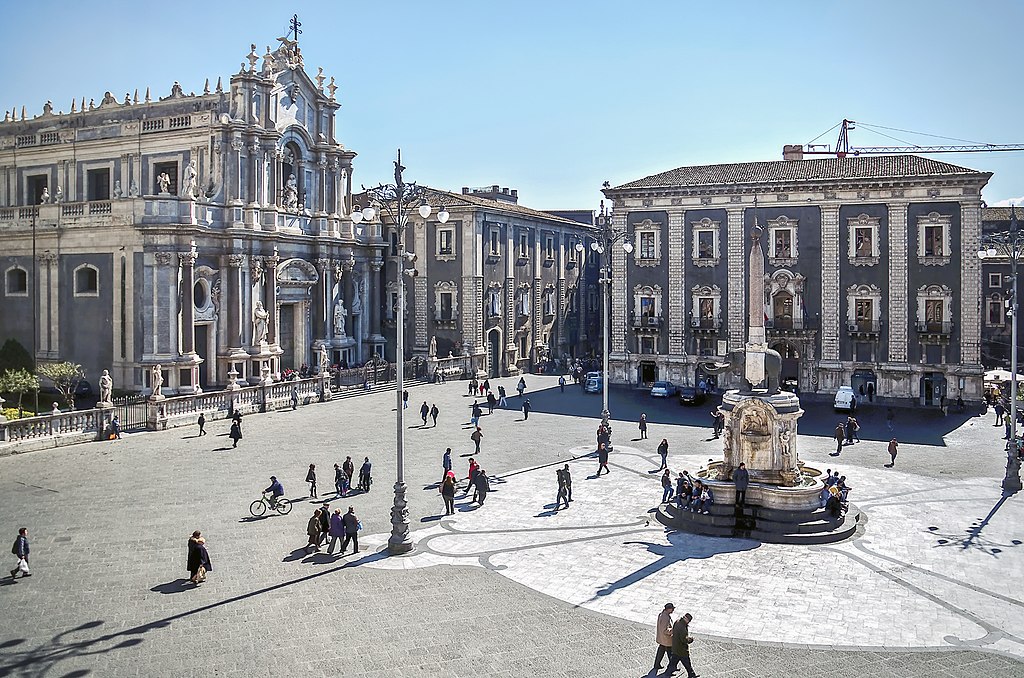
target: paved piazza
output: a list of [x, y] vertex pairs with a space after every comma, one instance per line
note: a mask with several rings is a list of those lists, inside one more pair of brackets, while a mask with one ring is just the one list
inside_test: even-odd
[[[472, 451], [464, 382], [410, 388], [407, 441], [414, 554], [394, 559], [379, 551], [388, 536], [394, 457], [393, 393], [377, 393], [289, 411], [245, 417], [243, 442], [231, 450], [225, 421], [212, 422], [208, 437], [196, 438], [194, 428], [125, 436], [122, 440], [0, 458], [0, 532], [11, 540], [21, 524], [31, 528], [34, 578], [0, 581], [0, 676], [344, 675], [349, 676], [646, 676], [653, 660], [653, 621], [666, 601], [694, 615], [693, 665], [703, 676], [1024, 676], [1023, 497], [1000, 495], [1005, 459], [994, 418], [897, 411], [894, 434], [903, 442], [895, 469], [884, 468], [888, 431], [884, 411], [865, 407], [861, 414], [863, 440], [834, 457], [829, 434], [837, 419], [828, 406], [809, 404], [801, 422], [800, 455], [810, 466], [839, 469], [855, 487], [851, 498], [868, 516], [854, 539], [836, 545], [801, 547], [669, 533], [652, 518], [660, 492], [656, 446], [667, 437], [672, 470], [695, 469], [720, 454], [720, 442], [708, 440], [709, 409], [652, 401], [640, 393], [613, 391], [616, 447], [608, 476], [592, 478], [597, 462], [589, 456], [601, 399], [569, 386], [562, 395], [551, 378], [527, 377], [534, 411], [525, 423], [517, 410], [484, 416], [481, 463], [494, 480], [484, 508], [475, 508], [458, 492], [456, 516], [445, 518], [437, 488], [442, 450], [451, 445], [460, 476]], [[359, 556], [304, 555], [306, 521], [318, 504], [306, 499], [305, 469], [316, 462], [323, 496], [330, 498], [334, 465], [346, 457], [371, 456], [376, 481], [370, 494], [332, 502], [332, 508], [353, 505], [366, 527]], [[215, 569], [199, 589], [185, 585], [185, 540], [194, 528], [204, 530]], [[247, 505], [276, 474], [297, 504], [290, 515], [252, 519]], [[572, 508], [554, 512], [555, 466], [569, 462], [574, 478]], [[425, 398], [442, 410], [437, 428], [421, 428], [417, 409]], [[648, 413], [650, 440], [637, 441], [635, 421], [641, 411]]]

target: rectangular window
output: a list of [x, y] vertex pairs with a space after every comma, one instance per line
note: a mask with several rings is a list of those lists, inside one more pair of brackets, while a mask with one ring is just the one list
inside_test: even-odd
[[30, 205], [37, 205], [41, 203], [43, 193], [48, 187], [48, 175], [44, 174], [32, 175], [26, 177], [26, 203]]
[[490, 246], [489, 253], [493, 256], [500, 256], [500, 232], [496, 229], [492, 229], [490, 232]]
[[518, 256], [521, 258], [528, 258], [529, 252], [529, 238], [528, 233], [524, 231], [519, 234], [519, 247]]
[[792, 231], [789, 229], [775, 229], [772, 245], [772, 256], [775, 258], [788, 258], [793, 256], [792, 240], [793, 242]]
[[939, 299], [925, 300], [925, 320], [929, 331], [939, 331], [944, 318], [943, 307], [943, 300]]
[[647, 319], [654, 318], [656, 310], [655, 305], [655, 299], [652, 297], [648, 297], [640, 297], [640, 314], [643, 319]]
[[643, 336], [640, 340], [641, 353], [646, 354], [657, 354], [657, 341], [656, 337]]
[[1003, 304], [1002, 300], [997, 299], [987, 300], [987, 324], [991, 326], [1000, 326], [1004, 324], [1003, 315]]
[[924, 228], [924, 250], [925, 256], [944, 256], [943, 239], [943, 225], [926, 225]]
[[656, 233], [647, 231], [638, 233], [639, 243], [639, 248], [638, 257], [643, 260], [651, 260], [655, 259], [657, 255], [656, 250]]
[[873, 235], [874, 229], [870, 227], [857, 227], [855, 230], [855, 257], [873, 257]]
[[545, 259], [550, 260], [554, 260], [554, 240], [553, 236], [547, 236], [545, 240]]
[[154, 163], [153, 168], [153, 194], [161, 194], [160, 177], [166, 173], [169, 182], [167, 192], [173, 195], [177, 195], [178, 191], [178, 164], [175, 160], [174, 162], [164, 162]]
[[105, 201], [110, 199], [110, 172], [109, 168], [89, 169], [86, 174], [87, 184], [87, 200], [92, 201]]
[[439, 228], [437, 232], [437, 255], [450, 255], [454, 254], [454, 229], [446, 228]]
[[697, 237], [697, 259], [711, 259], [715, 258], [715, 248], [714, 246], [715, 232], [708, 230], [696, 231]]
[[24, 269], [18, 268], [10, 268], [6, 273], [6, 294], [9, 296], [22, 296], [27, 295], [28, 288], [27, 281], [27, 273]]
[[1002, 287], [1002, 275], [999, 273], [988, 273], [988, 284], [990, 288], [994, 288], [998, 289]]
[[449, 292], [440, 292], [440, 320], [445, 321], [449, 321], [453, 320], [453, 293]]

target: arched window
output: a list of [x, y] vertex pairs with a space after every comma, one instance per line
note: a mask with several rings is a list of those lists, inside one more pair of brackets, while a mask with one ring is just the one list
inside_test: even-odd
[[99, 296], [99, 273], [97, 268], [91, 265], [85, 264], [76, 268], [73, 275], [74, 283], [74, 296]]
[[28, 292], [28, 275], [26, 270], [17, 266], [7, 269], [5, 276], [5, 292], [6, 296], [27, 296]]

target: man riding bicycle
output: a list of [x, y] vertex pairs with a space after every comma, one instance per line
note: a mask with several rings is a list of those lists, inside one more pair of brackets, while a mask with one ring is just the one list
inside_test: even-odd
[[284, 490], [282, 484], [277, 480], [276, 476], [271, 476], [271, 485], [263, 491], [264, 494], [271, 493], [270, 504], [271, 508], [276, 508], [277, 498], [284, 495]]

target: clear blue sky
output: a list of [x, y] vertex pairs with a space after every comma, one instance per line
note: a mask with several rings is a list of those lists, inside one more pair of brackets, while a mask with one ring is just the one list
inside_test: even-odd
[[[357, 152], [355, 181], [368, 184], [387, 179], [395, 148], [402, 147], [408, 178], [444, 188], [498, 184], [519, 190], [521, 203], [536, 208], [596, 208], [602, 180], [617, 184], [683, 165], [779, 159], [784, 143], [805, 143], [843, 118], [984, 142], [1024, 144], [1021, 71], [1024, 3], [1015, 1], [699, 2], [512, 1], [328, 2], [201, 2], [183, 1], [82, 3], [2, 0], [2, 35], [10, 61], [0, 74], [0, 108], [38, 113], [47, 99], [66, 112], [73, 97], [99, 100], [108, 89], [118, 96], [150, 85], [154, 95], [166, 95], [176, 79], [187, 92], [236, 72], [253, 41], [261, 52], [285, 31], [290, 14], [297, 11], [303, 24], [300, 42], [311, 76], [319, 65], [340, 84], [339, 141]], [[983, 197], [990, 203], [1024, 196], [1024, 152], [933, 156], [941, 160], [995, 173]], [[852, 142], [862, 145], [887, 143], [887, 139], [857, 130]], [[928, 139], [897, 135], [920, 144]]]

